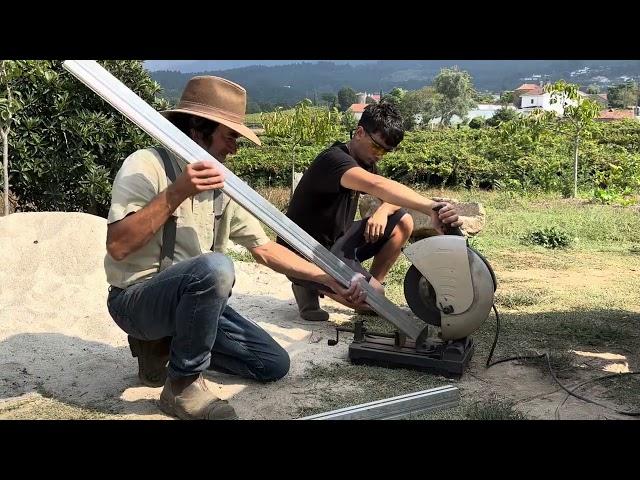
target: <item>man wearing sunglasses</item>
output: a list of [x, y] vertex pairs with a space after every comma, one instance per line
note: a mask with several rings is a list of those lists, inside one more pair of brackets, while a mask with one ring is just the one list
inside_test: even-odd
[[[404, 137], [401, 115], [393, 104], [384, 102], [366, 107], [351, 139], [347, 143], [335, 142], [332, 146], [320, 153], [303, 175], [293, 195], [286, 215], [355, 271], [363, 274], [372, 287], [384, 294], [383, 281], [413, 230], [413, 219], [403, 207], [414, 209], [429, 215], [435, 228], [442, 233], [443, 223], [455, 227], [461, 225], [456, 210], [448, 203], [436, 202], [395, 181], [377, 175], [376, 164], [385, 154], [394, 150]], [[329, 314], [320, 308], [318, 296], [324, 294], [364, 314], [362, 305], [346, 302], [322, 285], [290, 278], [301, 317], [313, 321], [328, 320]], [[360, 193], [367, 193], [382, 200], [382, 204], [372, 215], [357, 222], [354, 221]], [[362, 261], [373, 258], [370, 273], [362, 265]], [[286, 242], [279, 238], [278, 242], [286, 246]], [[438, 212], [433, 210], [442, 205]]]

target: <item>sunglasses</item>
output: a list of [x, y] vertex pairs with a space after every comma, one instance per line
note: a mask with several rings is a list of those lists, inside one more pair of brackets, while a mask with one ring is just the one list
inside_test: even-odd
[[373, 143], [372, 147], [378, 154], [382, 155], [393, 152], [395, 149], [395, 147], [387, 148], [389, 147], [384, 146], [374, 139], [371, 134], [366, 130], [363, 129], [367, 134]]

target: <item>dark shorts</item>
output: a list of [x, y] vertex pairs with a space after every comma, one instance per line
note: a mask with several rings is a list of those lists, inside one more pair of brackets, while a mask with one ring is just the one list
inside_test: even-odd
[[[367, 243], [364, 237], [368, 217], [353, 223], [351, 227], [343, 236], [339, 237], [335, 243], [330, 249], [332, 253], [346, 264], [357, 273], [363, 274], [368, 282], [372, 276], [363, 266], [362, 263], [378, 254], [383, 247], [390, 238], [393, 231], [400, 221], [403, 216], [409, 213], [403, 207], [389, 217], [383, 234], [379, 240], [373, 243]], [[291, 282], [296, 284], [301, 285], [313, 290], [326, 290], [329, 288], [316, 282], [307, 281], [288, 277]]]

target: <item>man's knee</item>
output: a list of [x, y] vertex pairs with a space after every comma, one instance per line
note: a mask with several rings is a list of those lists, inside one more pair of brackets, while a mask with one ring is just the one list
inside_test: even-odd
[[216, 252], [217, 253], [210, 253], [199, 256], [196, 261], [195, 274], [199, 281], [204, 282], [206, 288], [213, 288], [220, 295], [229, 295], [235, 282], [235, 272], [233, 263], [231, 259], [224, 255]]
[[414, 222], [412, 217], [409, 213], [405, 213], [400, 219], [394, 230], [395, 230], [404, 238], [409, 238], [413, 232], [414, 226]]
[[278, 380], [284, 377], [288, 372], [290, 368], [290, 358], [287, 352], [281, 346], [276, 343], [274, 349], [270, 354], [268, 359], [263, 359], [264, 368], [258, 375], [260, 381], [265, 382], [269, 382]]

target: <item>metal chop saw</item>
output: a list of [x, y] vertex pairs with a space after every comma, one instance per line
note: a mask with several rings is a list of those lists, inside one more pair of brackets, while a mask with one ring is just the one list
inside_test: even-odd
[[[419, 369], [451, 377], [461, 376], [474, 353], [474, 343], [469, 335], [479, 328], [488, 317], [492, 307], [497, 284], [494, 272], [486, 259], [469, 245], [458, 227], [447, 230], [447, 234], [423, 239], [406, 247], [403, 252], [412, 264], [405, 275], [404, 284], [404, 293], [407, 304], [415, 315], [425, 323], [425, 328], [416, 341], [411, 339], [400, 330], [390, 334], [368, 332], [363, 321], [357, 321], [353, 329], [337, 327], [337, 331], [354, 332], [354, 339], [349, 348], [349, 358], [354, 363]], [[437, 335], [429, 335], [429, 325], [436, 331]], [[337, 339], [328, 341], [330, 346], [337, 343]]]
[[[403, 250], [413, 265], [407, 273], [404, 284], [405, 295], [411, 311], [398, 307], [366, 283], [362, 286], [367, 295], [366, 303], [377, 313], [398, 328], [394, 335], [369, 334], [361, 321], [357, 322], [354, 329], [337, 329], [354, 332], [354, 340], [349, 348], [349, 358], [356, 363], [377, 363], [389, 366], [400, 366], [423, 369], [451, 376], [460, 376], [473, 353], [473, 343], [469, 337], [486, 319], [492, 304], [496, 284], [495, 277], [487, 261], [468, 245], [459, 230], [449, 235], [428, 238], [415, 243]], [[348, 285], [355, 272], [255, 191], [94, 60], [65, 60], [63, 67], [147, 133], [186, 162], [193, 163], [208, 158], [225, 174], [224, 193], [269, 227], [302, 255], [344, 286]], [[429, 336], [429, 328], [440, 328], [438, 337]]]

